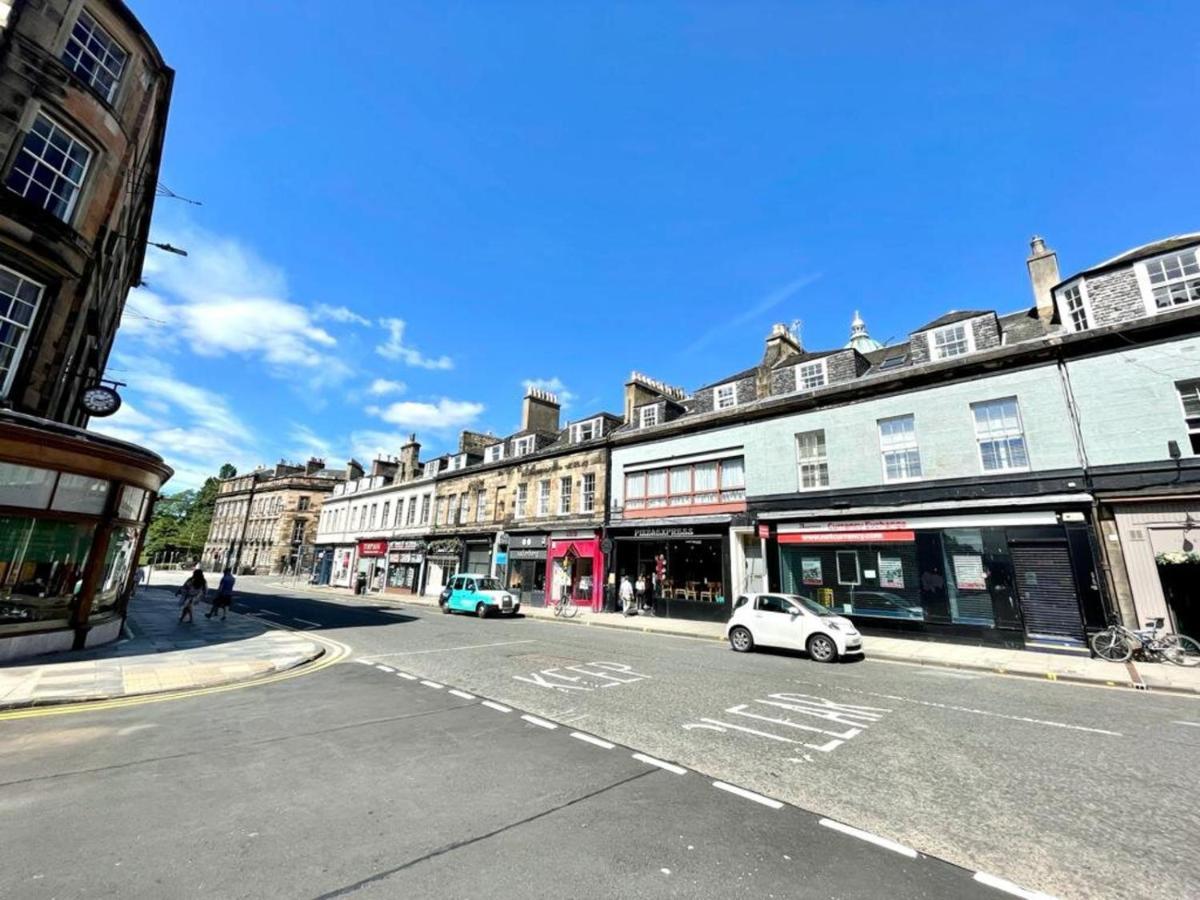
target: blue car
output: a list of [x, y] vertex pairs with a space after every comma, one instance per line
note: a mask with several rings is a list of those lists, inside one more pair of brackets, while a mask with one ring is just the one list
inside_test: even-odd
[[438, 599], [443, 613], [448, 614], [455, 611], [475, 613], [478, 617], [483, 618], [494, 612], [501, 614], [514, 615], [519, 611], [520, 603], [509, 593], [503, 589], [498, 579], [489, 576], [468, 574], [454, 575]]

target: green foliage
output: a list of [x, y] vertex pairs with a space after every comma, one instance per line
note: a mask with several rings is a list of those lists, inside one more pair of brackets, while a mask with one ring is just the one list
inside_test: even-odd
[[[155, 506], [148, 529], [142, 556], [143, 564], [162, 558], [186, 563], [199, 560], [209, 531], [219, 489], [220, 477], [209, 477], [199, 491], [186, 490], [170, 495], [161, 496]], [[221, 473], [229, 471], [236, 475], [234, 467], [228, 463], [221, 467]]]
[[237, 475], [237, 470], [231, 463], [227, 463], [222, 465], [219, 471], [218, 478], [222, 479], [226, 479], [234, 477]]

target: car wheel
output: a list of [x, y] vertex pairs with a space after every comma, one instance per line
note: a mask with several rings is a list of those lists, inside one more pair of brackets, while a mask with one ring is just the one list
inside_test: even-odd
[[448, 603], [439, 601], [439, 605], [443, 614], [450, 614], [451, 610]]
[[477, 616], [481, 619], [487, 617], [488, 608], [486, 603], [481, 602], [478, 603], [475, 611]]
[[835, 661], [838, 654], [836, 646], [828, 636], [819, 634], [811, 637], [807, 644], [807, 651], [811, 658], [819, 662], [827, 663]]
[[738, 652], [748, 652], [753, 649], [754, 643], [752, 636], [748, 629], [740, 626], [732, 629], [729, 634], [729, 639], [732, 649]]

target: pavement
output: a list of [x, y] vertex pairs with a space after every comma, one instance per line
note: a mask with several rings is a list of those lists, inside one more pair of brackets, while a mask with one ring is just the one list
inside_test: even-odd
[[252, 680], [293, 669], [321, 657], [330, 645], [296, 632], [268, 627], [260, 620], [231, 611], [225, 620], [204, 618], [208, 607], [194, 609], [194, 623], [180, 623], [178, 604], [171, 589], [143, 587], [131, 604], [124, 637], [115, 643], [83, 651], [57, 654], [0, 667], [0, 710], [127, 698], [150, 694], [217, 687]]
[[[1200, 667], [1183, 668], [1164, 663], [1130, 661], [1122, 664], [1079, 655], [871, 635], [864, 635], [864, 653], [876, 659], [1073, 683], [1183, 693], [1200, 695]], [[596, 613], [580, 609], [572, 618], [556, 618], [551, 609], [525, 606], [521, 612], [529, 617], [573, 624], [681, 636], [725, 642], [724, 624], [640, 615], [627, 617], [617, 613]], [[362, 599], [372, 602], [437, 606], [437, 598], [373, 593]], [[343, 596], [354, 596], [348, 589], [304, 586], [303, 590]], [[298, 588], [280, 583], [277, 587]]]

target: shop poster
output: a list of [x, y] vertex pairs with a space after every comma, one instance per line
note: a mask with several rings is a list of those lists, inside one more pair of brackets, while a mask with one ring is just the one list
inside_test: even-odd
[[819, 586], [823, 584], [823, 575], [821, 561], [819, 558], [802, 558], [801, 562], [802, 576], [802, 581], [804, 585]]
[[959, 590], [986, 590], [986, 574], [984, 569], [982, 556], [975, 554], [955, 554], [953, 558], [956, 584]]
[[879, 556], [879, 581], [880, 587], [901, 589], [905, 588], [902, 560], [899, 558]]

